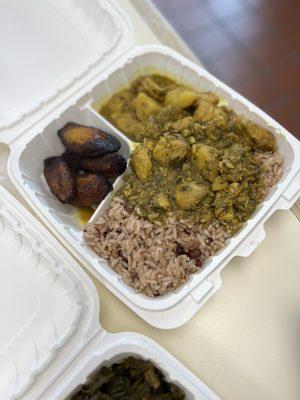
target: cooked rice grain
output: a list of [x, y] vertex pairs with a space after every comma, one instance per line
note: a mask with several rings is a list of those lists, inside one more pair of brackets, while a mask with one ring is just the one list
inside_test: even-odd
[[263, 178], [265, 189], [264, 197], [267, 195], [271, 187], [275, 185], [281, 178], [283, 174], [283, 159], [280, 153], [277, 152], [273, 153], [265, 153], [255, 152], [255, 158], [262, 164], [263, 174]]
[[[94, 223], [86, 227], [84, 231], [84, 237], [89, 246], [100, 256], [108, 261], [111, 267], [123, 277], [124, 281], [138, 292], [142, 292], [152, 297], [170, 292], [187, 281], [189, 275], [199, 270], [204, 260], [223, 247], [228, 236], [218, 224], [214, 223], [207, 229], [200, 231], [198, 226], [182, 221], [168, 220], [163, 228], [141, 218], [134, 213], [127, 211], [126, 205], [122, 199], [115, 197], [110, 206]], [[198, 249], [197, 259], [190, 258], [189, 252], [194, 249]], [[178, 254], [178, 246], [181, 246], [181, 254]]]

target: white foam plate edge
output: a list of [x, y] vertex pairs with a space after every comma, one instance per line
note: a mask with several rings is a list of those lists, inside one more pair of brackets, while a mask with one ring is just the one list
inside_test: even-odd
[[[247, 256], [254, 250], [264, 237], [263, 224], [268, 217], [277, 209], [291, 207], [299, 193], [299, 180], [300, 160], [299, 142], [271, 118], [241, 96], [215, 78], [206, 71], [172, 50], [162, 46], [148, 46], [133, 49], [128, 55], [106, 71], [99, 79], [87, 88], [87, 93], [92, 92], [94, 86], [106, 80], [111, 73], [119, 69], [136, 57], [144, 57], [151, 52], [158, 53], [161, 57], [168, 56], [179, 62], [182, 67], [195, 71], [202, 77], [224, 91], [236, 101], [244, 106], [251, 113], [268, 122], [269, 126], [276, 130], [276, 136], [282, 136], [293, 150], [294, 158], [290, 169], [283, 181], [278, 184], [277, 189], [269, 199], [265, 201], [263, 207], [252, 220], [248, 222], [238, 237], [239, 240], [243, 235], [243, 242], [238, 241], [232, 249], [227, 249], [226, 258], [224, 252], [219, 260], [211, 270], [205, 268], [201, 273], [201, 277], [193, 288], [182, 287], [185, 296], [172, 304], [162, 298], [156, 302], [138, 299], [110, 282], [86, 260], [86, 256], [78, 251], [71, 243], [66, 242], [63, 236], [63, 232], [58, 225], [49, 220], [39, 208], [30, 194], [22, 185], [21, 174], [18, 164], [18, 159], [27, 142], [45, 127], [54, 117], [49, 116], [39, 125], [34, 128], [28, 135], [24, 135], [17, 141], [11, 145], [12, 150], [8, 168], [10, 178], [26, 198], [26, 199], [55, 235], [63, 242], [98, 279], [139, 315], [152, 325], [162, 328], [173, 328], [181, 325], [191, 318], [221, 285], [220, 274], [221, 269], [235, 256]], [[60, 114], [72, 104], [71, 100], [63, 106], [56, 115]], [[259, 236], [261, 240], [254, 240], [259, 229]]]

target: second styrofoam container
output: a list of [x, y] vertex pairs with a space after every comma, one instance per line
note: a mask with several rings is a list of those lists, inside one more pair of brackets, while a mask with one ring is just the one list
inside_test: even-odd
[[[174, 328], [187, 322], [218, 289], [221, 285], [220, 272], [234, 256], [249, 256], [265, 236], [263, 224], [276, 209], [289, 209], [300, 194], [300, 145], [296, 139], [266, 114], [200, 67], [168, 48], [159, 45], [134, 49], [113, 67], [109, 68], [76, 104], [68, 102], [60, 109], [59, 116], [52, 121], [49, 115], [48, 122], [35, 127], [18, 141], [12, 144], [8, 167], [10, 177], [34, 209], [47, 225], [96, 277], [140, 316], [150, 324], [160, 328]], [[93, 104], [106, 99], [122, 86], [128, 85], [133, 78], [148, 70], [153, 70], [168, 74], [198, 90], [211, 91], [224, 98], [232, 109], [271, 131], [276, 139], [279, 151], [284, 156], [284, 172], [283, 177], [259, 206], [253, 216], [235, 236], [229, 240], [225, 248], [209, 259], [201, 270], [193, 275], [186, 283], [172, 293], [152, 299], [142, 294], [136, 293], [122, 281], [121, 277], [83, 243], [81, 228], [74, 217], [74, 208], [62, 205], [52, 196], [43, 179], [43, 160], [47, 157], [58, 154], [64, 150], [56, 133], [66, 122], [73, 121], [99, 127], [119, 137], [122, 143], [121, 153], [128, 159], [130, 152], [130, 142], [125, 136], [102, 117], [93, 108]], [[107, 206], [110, 200], [111, 195], [98, 207], [97, 216]], [[120, 184], [121, 177], [114, 185]]]

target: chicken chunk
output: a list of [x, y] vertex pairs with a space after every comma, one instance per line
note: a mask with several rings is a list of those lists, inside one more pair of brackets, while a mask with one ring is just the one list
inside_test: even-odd
[[133, 106], [135, 110], [137, 117], [140, 121], [144, 121], [148, 119], [151, 115], [156, 115], [161, 109], [161, 107], [159, 103], [150, 97], [146, 94], [142, 92], [141, 91], [133, 101]]
[[104, 104], [101, 110], [101, 112], [105, 117], [109, 116], [108, 117], [114, 113], [120, 113], [124, 112], [127, 108], [128, 106], [128, 102], [131, 100], [132, 96], [131, 91], [128, 89], [124, 89], [119, 92], [111, 97], [111, 98], [108, 102]]
[[269, 151], [275, 151], [276, 149], [276, 144], [275, 139], [271, 132], [257, 125], [250, 121], [246, 121], [244, 125], [245, 127], [245, 131], [247, 136], [246, 139], [253, 148], [258, 150]]
[[204, 101], [199, 103], [196, 109], [193, 117], [195, 122], [201, 123], [205, 123], [207, 127], [206, 132], [207, 135], [214, 135], [215, 131], [218, 130], [226, 131], [229, 129], [228, 124], [228, 118], [226, 112], [222, 107], [217, 107], [208, 102]]
[[230, 117], [230, 122], [234, 132], [238, 134], [243, 138], [246, 143], [254, 149], [265, 151], [276, 151], [276, 142], [274, 137], [272, 133], [250, 121], [241, 116], [231, 112]]
[[194, 182], [189, 182], [187, 183], [183, 183], [176, 185], [175, 189], [175, 193], [174, 193], [176, 201], [180, 208], [187, 210], [194, 210], [202, 201], [206, 196], [208, 194], [208, 190], [206, 186], [198, 184]]
[[155, 80], [148, 76], [143, 79], [142, 84], [144, 90], [147, 94], [148, 95], [155, 99], [155, 100], [162, 101], [166, 92], [166, 90], [156, 82], [155, 81]]
[[155, 205], [159, 208], [163, 209], [164, 210], [169, 210], [170, 208], [170, 204], [169, 200], [167, 196], [162, 194], [159, 194], [154, 200]]
[[216, 151], [214, 148], [207, 145], [198, 143], [192, 146], [192, 154], [191, 158], [193, 163], [202, 175], [207, 179], [212, 182], [215, 180], [218, 175], [219, 169], [219, 164]]
[[190, 116], [186, 117], [185, 117], [178, 120], [176, 122], [170, 123], [170, 129], [175, 132], [177, 132], [184, 136], [184, 137], [188, 136], [192, 134], [194, 122], [192, 117]]
[[197, 100], [199, 96], [197, 93], [189, 89], [185, 88], [178, 88], [171, 90], [166, 94], [165, 99], [165, 105], [169, 105], [182, 109], [189, 107], [194, 104]]
[[170, 164], [174, 162], [178, 162], [184, 159], [188, 153], [189, 147], [186, 141], [180, 136], [170, 135], [161, 137], [154, 148], [153, 153], [153, 158], [160, 164], [165, 166]]
[[200, 96], [200, 101], [205, 101], [210, 103], [214, 105], [216, 105], [218, 104], [220, 99], [219, 98], [217, 95], [211, 92], [201, 92], [199, 96]]
[[214, 213], [215, 215], [219, 220], [229, 222], [234, 218], [234, 213], [232, 205], [234, 203], [230, 195], [229, 197], [225, 191], [219, 191], [221, 192], [217, 192], [214, 201], [214, 208], [215, 206]]
[[214, 117], [214, 107], [212, 103], [210, 102], [205, 101], [201, 101], [199, 102], [194, 114], [194, 120], [197, 122], [201, 121], [202, 122], [207, 122], [213, 119]]
[[144, 183], [151, 174], [152, 170], [152, 163], [149, 150], [145, 147], [141, 145], [140, 145], [136, 147], [131, 156], [131, 160], [132, 166], [138, 178]]
[[225, 190], [228, 186], [227, 180], [226, 182], [221, 176], [217, 176], [215, 180], [213, 181], [212, 186], [212, 190], [216, 192], [218, 191]]
[[112, 117], [113, 122], [117, 127], [121, 131], [127, 136], [134, 141], [142, 141], [143, 137], [141, 133], [141, 129], [140, 122], [134, 119], [133, 118], [130, 114], [123, 113], [117, 114], [119, 113], [114, 113]]

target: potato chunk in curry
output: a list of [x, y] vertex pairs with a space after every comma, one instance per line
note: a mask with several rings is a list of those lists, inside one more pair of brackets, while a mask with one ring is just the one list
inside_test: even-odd
[[219, 163], [217, 156], [217, 152], [215, 148], [207, 145], [198, 143], [192, 146], [192, 152], [191, 157], [192, 161], [200, 173], [206, 178], [210, 181], [213, 182], [218, 175]]
[[138, 178], [143, 182], [147, 180], [147, 179], [151, 174], [152, 167], [152, 163], [149, 150], [145, 147], [141, 145], [140, 145], [135, 148], [135, 149], [132, 154], [131, 159], [132, 166]]
[[140, 121], [144, 121], [148, 119], [151, 115], [155, 115], [159, 112], [161, 107], [158, 102], [157, 102], [146, 94], [142, 92], [138, 94], [138, 95], [133, 101], [133, 106], [135, 110], [137, 116]]
[[180, 208], [187, 210], [194, 210], [199, 204], [205, 198], [208, 193], [208, 189], [205, 185], [200, 185], [194, 182], [189, 182], [187, 183], [183, 183], [179, 184], [175, 187], [175, 191], [174, 193], [176, 201]]
[[199, 96], [197, 93], [191, 90], [184, 88], [175, 88], [177, 89], [170, 90], [167, 94], [165, 98], [165, 105], [169, 105], [183, 109], [189, 107], [194, 104], [197, 100]]
[[153, 158], [160, 164], [165, 166], [170, 164], [174, 162], [178, 162], [183, 160], [186, 156], [188, 152], [189, 147], [186, 141], [180, 136], [168, 135], [169, 136], [164, 136], [159, 139], [153, 151]]

